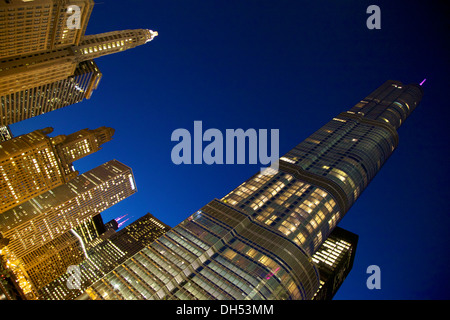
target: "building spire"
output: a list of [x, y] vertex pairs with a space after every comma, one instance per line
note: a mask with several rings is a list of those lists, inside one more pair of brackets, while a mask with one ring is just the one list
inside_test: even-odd
[[126, 30], [107, 32], [99, 34], [88, 35], [84, 36], [79, 45], [73, 47], [77, 61], [84, 61], [94, 59], [99, 57], [134, 48], [137, 46], [142, 45], [154, 39], [154, 37], [158, 35], [158, 32], [146, 29], [135, 29], [131, 30]]
[[157, 35], [158, 37], [158, 33], [159, 32], [155, 31], [148, 29], [149, 36], [146, 42], [152, 41]]

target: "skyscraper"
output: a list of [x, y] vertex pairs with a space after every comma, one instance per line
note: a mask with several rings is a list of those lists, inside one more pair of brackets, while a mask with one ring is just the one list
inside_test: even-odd
[[[93, 0], [35, 0], [31, 1], [13, 0], [0, 2], [0, 28], [2, 32], [0, 35], [0, 59], [21, 55], [51, 50], [71, 45], [77, 45], [81, 39], [85, 32], [94, 3]], [[71, 27], [67, 22], [74, 14], [73, 10], [69, 10], [69, 6], [78, 6], [80, 13], [79, 20], [79, 26], [75, 27]]]
[[153, 40], [157, 33], [150, 30], [140, 29], [135, 30], [130, 30], [111, 32], [95, 35], [87, 36], [82, 40], [78, 46], [73, 46], [37, 53], [24, 55], [0, 60], [0, 96], [8, 95], [31, 88], [42, 86], [55, 82], [63, 80], [73, 75], [79, 63], [95, 58], [129, 49]]
[[77, 176], [78, 172], [73, 169], [72, 162], [100, 150], [102, 144], [111, 140], [114, 133], [114, 129], [103, 127], [94, 130], [84, 129], [67, 136], [61, 135], [54, 137], [47, 137], [54, 129], [47, 128], [22, 135], [1, 143], [0, 148], [0, 173], [2, 177], [0, 184], [1, 199], [0, 212], [8, 210], [53, 188], [69, 181]]
[[199, 210], [120, 266], [86, 290], [89, 299], [246, 299], [255, 300], [278, 299], [312, 299], [320, 287], [320, 274], [312, 256], [323, 243], [395, 149], [398, 143], [397, 128], [405, 121], [421, 100], [424, 90], [418, 85], [404, 85], [397, 81], [388, 81], [349, 111], [341, 113], [278, 160], [280, 170], [266, 169], [265, 174], [257, 173], [220, 200], [215, 199]]
[[81, 278], [80, 289], [72, 289], [68, 288], [67, 283], [70, 274], [66, 273], [38, 291], [39, 300], [63, 300], [75, 299], [84, 292], [85, 289], [93, 283], [104, 276], [119, 265], [151, 243], [171, 228], [149, 213], [148, 213], [116, 233], [111, 229], [96, 239], [86, 244], [87, 258], [79, 265]]
[[122, 251], [126, 252], [130, 255], [134, 255], [134, 254], [148, 245], [168, 231], [170, 227], [159, 220], [149, 213], [141, 217], [123, 229], [118, 231], [111, 239]]
[[314, 300], [331, 300], [334, 296], [339, 288], [342, 284], [352, 268], [355, 256], [358, 239], [357, 235], [341, 228], [335, 227], [331, 233], [314, 254], [313, 253], [312, 259], [319, 271], [320, 279], [320, 285], [319, 289], [314, 296]]
[[118, 230], [119, 226], [118, 227], [118, 222], [114, 219], [111, 220], [104, 224], [106, 225], [105, 226], [106, 230], [107, 230], [111, 229], [115, 231]]
[[[23, 266], [34, 265], [41, 255], [53, 260], [52, 248], [59, 245], [65, 250], [64, 242], [60, 242], [61, 236], [67, 237], [68, 233], [72, 233], [83, 248], [82, 239], [78, 234], [75, 229], [113, 205], [132, 195], [136, 192], [134, 177], [130, 168], [116, 160], [112, 160], [81, 175], [69, 182], [46, 192], [20, 205], [6, 211], [0, 215], [0, 239], [6, 239], [10, 242], [3, 248], [1, 253], [8, 263], [7, 267], [14, 273], [25, 296], [36, 293], [35, 281], [29, 278], [28, 272]], [[81, 255], [73, 253], [78, 244], [72, 243], [72, 255], [65, 255], [66, 259], [60, 264], [67, 266], [68, 261], [75, 262]], [[61, 275], [62, 266], [58, 271], [48, 275], [42, 284]], [[41, 269], [41, 264], [37, 263], [37, 269]]]
[[81, 175], [69, 182], [46, 192], [20, 205], [6, 211], [0, 215], [0, 234], [11, 241], [8, 245], [9, 251], [19, 258], [27, 254], [55, 238], [57, 236], [76, 227], [86, 220], [91, 218], [136, 192], [133, 174], [130, 168], [116, 160], [112, 160]]
[[23, 271], [23, 275], [28, 279], [28, 281], [32, 286], [34, 293], [55, 279], [64, 274], [69, 266], [73, 265], [77, 265], [85, 259], [83, 247], [81, 240], [75, 232], [69, 231], [57, 237], [44, 245], [24, 256], [20, 261], [20, 267]]
[[93, 90], [97, 88], [101, 74], [92, 59], [132, 48], [152, 40], [158, 33], [151, 30], [142, 29], [117, 31], [85, 36], [85, 32], [94, 4], [92, 0], [44, 0], [26, 1], [13, 0], [0, 3], [0, 27], [3, 31], [0, 37], [0, 125], [7, 125], [55, 110], [81, 101], [85, 98], [89, 99]]
[[93, 60], [89, 60], [80, 63], [75, 70], [74, 75], [62, 80], [39, 86], [22, 90], [17, 92], [0, 96], [0, 124], [12, 124], [27, 119], [80, 102], [91, 97], [93, 90], [97, 89], [99, 83], [102, 76], [102, 74]]

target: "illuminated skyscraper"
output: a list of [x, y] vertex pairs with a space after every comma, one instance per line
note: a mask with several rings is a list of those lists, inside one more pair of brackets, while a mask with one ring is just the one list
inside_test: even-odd
[[116, 233], [111, 229], [86, 245], [87, 255], [89, 257], [80, 264], [80, 274], [81, 278], [80, 289], [70, 289], [66, 286], [70, 273], [65, 274], [40, 290], [38, 295], [40, 300], [70, 300], [75, 299], [84, 292], [86, 288], [99, 279], [100, 279], [119, 265], [151, 243], [171, 228], [152, 215], [148, 213]]
[[[115, 31], [86, 36], [85, 32], [94, 4], [92, 0], [39, 0], [29, 1], [11, 0], [0, 3], [0, 28], [3, 32], [0, 36], [0, 124], [7, 125], [63, 107], [89, 98], [96, 87], [102, 75], [91, 59], [133, 48], [152, 40], [158, 33], [145, 29]], [[71, 25], [75, 21], [80, 25]]]
[[0, 124], [12, 124], [27, 119], [83, 101], [85, 98], [89, 99], [92, 94], [93, 90], [97, 89], [102, 74], [93, 60], [89, 60], [80, 63], [75, 70], [74, 75], [62, 80], [39, 86], [22, 90], [11, 94], [0, 96]]
[[118, 224], [118, 222], [114, 219], [111, 220], [106, 223], [105, 222], [105, 227], [107, 230], [111, 229], [115, 231], [117, 231], [119, 227]]
[[[85, 32], [94, 4], [93, 0], [36, 0], [30, 1], [16, 0], [0, 1], [0, 28], [2, 31], [0, 34], [0, 59], [61, 48], [71, 45], [77, 45], [80, 41]], [[73, 10], [67, 10], [72, 5], [78, 6], [80, 13], [78, 21], [80, 26], [74, 27], [67, 23], [70, 18], [74, 16]]]
[[122, 200], [130, 196], [136, 192], [133, 174], [130, 168], [115, 159], [80, 175], [69, 182], [57, 187], [2, 213], [0, 217], [0, 235], [10, 240], [8, 246], [10, 253], [14, 253], [16, 258], [22, 257], [62, 234], [78, 226], [82, 223]]
[[108, 127], [101, 127], [94, 130], [87, 129], [83, 129], [67, 136], [59, 136], [54, 138], [57, 152], [60, 157], [62, 165], [68, 168], [75, 161], [100, 150], [102, 145], [107, 142], [111, 141], [113, 135], [115, 130]]
[[314, 300], [331, 300], [351, 270], [355, 256], [358, 237], [357, 235], [336, 226], [331, 233], [314, 254], [313, 253], [312, 259], [319, 271], [320, 279], [320, 285], [319, 289], [314, 296]]
[[97, 35], [85, 36], [78, 46], [72, 46], [38, 53], [19, 56], [12, 58], [0, 60], [0, 96], [11, 95], [11, 94], [32, 88], [43, 86], [51, 83], [63, 80], [73, 75], [79, 63], [110, 54], [133, 48], [152, 40], [158, 33], [150, 30], [142, 29], [102, 33]]
[[317, 266], [312, 257], [379, 170], [398, 144], [397, 128], [410, 115], [422, 98], [423, 91], [419, 85], [404, 85], [397, 81], [388, 81], [349, 111], [341, 113], [281, 158], [279, 162], [280, 170], [267, 169], [263, 174], [257, 173], [220, 200], [214, 200], [199, 210], [86, 290], [87, 296], [92, 299], [244, 299], [256, 300], [279, 299], [312, 299], [320, 288], [320, 276]]
[[72, 265], [77, 265], [85, 259], [82, 243], [76, 233], [69, 231], [59, 236], [42, 246], [26, 255], [20, 259], [20, 267], [23, 271], [23, 275], [27, 278], [32, 287], [34, 292], [35, 292], [66, 272], [68, 267]]
[[71, 163], [85, 156], [100, 150], [102, 144], [111, 140], [114, 133], [114, 129], [103, 127], [94, 130], [84, 129], [67, 136], [61, 135], [54, 137], [47, 137], [54, 129], [47, 128], [19, 136], [0, 144], [0, 173], [2, 177], [0, 181], [0, 191], [1, 197], [0, 212], [8, 210], [53, 188], [69, 181], [78, 175]]
[[76, 227], [75, 226], [74, 230], [82, 240], [83, 244], [87, 244], [93, 241], [102, 235], [106, 230], [105, 225], [101, 216], [101, 214], [97, 214], [91, 218], [84, 221]]

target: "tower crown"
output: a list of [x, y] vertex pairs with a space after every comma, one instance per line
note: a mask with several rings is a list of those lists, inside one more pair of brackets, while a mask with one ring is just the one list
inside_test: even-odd
[[146, 43], [153, 40], [157, 35], [158, 37], [158, 33], [159, 32], [155, 31], [148, 29], [149, 30], [145, 30], [150, 34], [147, 37]]
[[93, 59], [103, 56], [126, 50], [142, 45], [154, 39], [159, 33], [148, 29], [134, 29], [132, 30], [127, 30], [115, 31], [98, 34], [84, 36], [82, 40], [78, 46], [74, 46], [73, 49], [77, 60], [82, 61]]

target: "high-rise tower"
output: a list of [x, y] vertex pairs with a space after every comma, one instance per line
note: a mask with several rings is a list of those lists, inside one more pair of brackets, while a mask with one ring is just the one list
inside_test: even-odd
[[278, 299], [312, 299], [320, 287], [320, 275], [312, 257], [379, 170], [398, 144], [397, 128], [410, 114], [421, 100], [423, 92], [419, 85], [404, 85], [397, 81], [388, 81], [349, 111], [341, 113], [281, 158], [279, 170], [268, 169], [264, 174], [257, 173], [220, 200], [214, 200], [199, 210], [127, 261], [127, 268], [120, 267], [86, 290], [87, 295], [92, 299], [249, 299], [253, 300]]
[[[61, 48], [71, 45], [78, 45], [85, 32], [94, 4], [93, 0], [36, 0], [30, 1], [14, 0], [0, 2], [0, 28], [2, 31], [0, 35], [0, 59]], [[75, 5], [79, 10], [79, 26], [73, 27], [67, 21], [76, 13], [68, 8]]]
[[[114, 134], [115, 130], [108, 127], [102, 127], [92, 130], [84, 129], [66, 136], [58, 136], [63, 138], [60, 144], [56, 144], [56, 148], [63, 164], [67, 166], [71, 165], [75, 161], [95, 152], [99, 151], [104, 143], [109, 142]], [[55, 140], [59, 140], [56, 137]]]
[[136, 192], [134, 177], [130, 168], [116, 160], [112, 160], [77, 177], [67, 183], [57, 187], [2, 213], [0, 217], [0, 238], [9, 238], [8, 251], [16, 258], [22, 257], [64, 233], [75, 228], [120, 201], [130, 196]]
[[[0, 3], [0, 28], [3, 32], [0, 36], [0, 124], [7, 125], [82, 101], [84, 97], [89, 99], [93, 89], [97, 87], [101, 74], [91, 59], [133, 48], [152, 40], [159, 33], [144, 29], [117, 31], [85, 36], [85, 32], [94, 4], [92, 0], [39, 0], [29, 1], [11, 0]], [[90, 78], [86, 83], [86, 76]]]
[[[136, 192], [134, 177], [130, 168], [116, 160], [112, 160], [81, 175], [69, 182], [53, 189], [22, 204], [4, 212], [0, 216], [0, 240], [6, 240], [6, 245], [1, 248], [0, 254], [3, 260], [7, 262], [6, 266], [16, 278], [21, 291], [26, 298], [36, 298], [36, 291], [61, 275], [66, 271], [67, 266], [79, 264], [86, 256], [84, 245], [84, 240], [89, 239], [90, 235], [82, 235], [78, 233], [87, 223], [106, 209], [128, 197]], [[54, 261], [55, 265], [53, 269], [43, 271]]]
[[129, 49], [153, 40], [157, 33], [150, 30], [140, 29], [135, 30], [129, 30], [112, 32], [96, 35], [88, 36], [80, 42], [80, 46], [72, 46], [33, 54], [29, 54], [7, 59], [0, 60], [0, 96], [9, 95], [27, 89], [46, 85], [55, 82], [63, 80], [73, 75], [78, 64], [91, 59]]
[[17, 92], [0, 96], [0, 125], [12, 124], [27, 119], [80, 102], [91, 97], [93, 90], [97, 89], [99, 83], [102, 76], [102, 74], [93, 60], [89, 60], [80, 63], [75, 70], [74, 75], [62, 80], [31, 88], [27, 88]]
[[20, 261], [20, 267], [23, 271], [22, 275], [27, 278], [28, 282], [32, 285], [33, 292], [36, 292], [43, 287], [66, 272], [68, 267], [72, 265], [77, 265], [82, 262], [85, 258], [83, 246], [79, 237], [76, 233], [69, 231], [57, 237], [46, 244], [24, 256]]
[[64, 300], [75, 299], [84, 292], [85, 289], [93, 283], [107, 274], [116, 267], [151, 243], [171, 228], [149, 213], [117, 232], [110, 230], [93, 241], [87, 244], [86, 247], [88, 258], [80, 264], [81, 275], [80, 289], [69, 289], [66, 284], [70, 274], [67, 273], [62, 276], [43, 288], [39, 290], [39, 300]]
[[67, 136], [61, 135], [54, 137], [47, 137], [54, 129], [47, 128], [19, 136], [0, 144], [0, 173], [2, 177], [0, 181], [0, 190], [1, 194], [0, 213], [24, 202], [53, 188], [69, 181], [78, 175], [71, 163], [83, 157], [99, 150], [102, 144], [112, 139], [114, 129], [102, 127], [94, 130], [84, 129]]
[[335, 227], [331, 233], [316, 251], [312, 257], [313, 262], [315, 263], [319, 271], [320, 279], [320, 285], [319, 289], [314, 296], [314, 300], [331, 300], [335, 295], [349, 273], [353, 265], [358, 239], [357, 235], [339, 227]]

